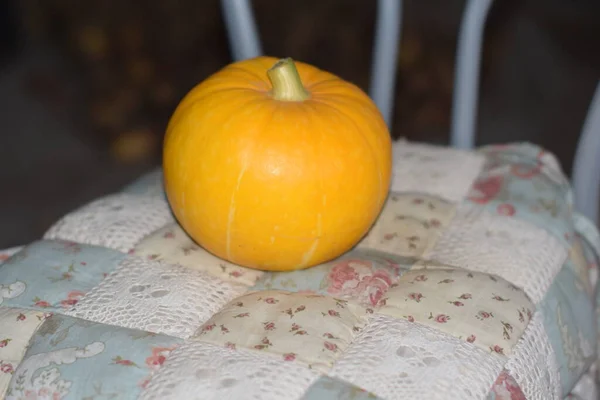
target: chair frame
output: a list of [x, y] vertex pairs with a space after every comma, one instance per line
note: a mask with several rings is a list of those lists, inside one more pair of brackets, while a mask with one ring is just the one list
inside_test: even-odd
[[[473, 149], [475, 145], [478, 105], [480, 63], [486, 19], [494, 0], [467, 0], [463, 13], [457, 44], [457, 50], [451, 121], [450, 146], [463, 149]], [[370, 83], [369, 94], [380, 110], [387, 124], [391, 127], [393, 111], [393, 99], [402, 25], [402, 0], [378, 0], [372, 63], [372, 74]], [[572, 180], [576, 209], [595, 223], [598, 221], [600, 200], [600, 84], [599, 82], [579, 139], [574, 163]], [[220, 0], [233, 58], [239, 60], [255, 57], [263, 53], [250, 0]]]

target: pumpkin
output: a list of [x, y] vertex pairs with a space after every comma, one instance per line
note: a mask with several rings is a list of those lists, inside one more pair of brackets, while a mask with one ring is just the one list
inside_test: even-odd
[[184, 230], [202, 247], [218, 257], [248, 268], [280, 271], [302, 269], [336, 258], [353, 247], [368, 231], [381, 211], [389, 189], [391, 172], [391, 137], [380, 113], [370, 98], [356, 86], [316, 67], [289, 59], [278, 60], [270, 57], [259, 57], [229, 64], [196, 86], [183, 98], [170, 119], [164, 139], [163, 164], [166, 195], [176, 218]]

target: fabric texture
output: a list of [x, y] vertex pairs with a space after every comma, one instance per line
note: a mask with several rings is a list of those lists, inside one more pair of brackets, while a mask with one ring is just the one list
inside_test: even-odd
[[13, 373], [22, 360], [28, 345], [29, 340], [36, 330], [42, 323], [46, 317], [44, 313], [27, 309], [0, 307], [0, 398], [4, 398]]
[[571, 189], [554, 156], [531, 144], [511, 144], [466, 151], [402, 141], [395, 144], [392, 189], [377, 222], [355, 248], [336, 259], [310, 269], [290, 272], [259, 272], [221, 260], [198, 246], [175, 221], [162, 188], [162, 173], [158, 169], [123, 189], [73, 211], [54, 224], [39, 242], [0, 253], [0, 390], [9, 399], [37, 398], [68, 399], [138, 398], [145, 399], [385, 399], [475, 399], [502, 400], [587, 398], [595, 389], [600, 307], [600, 292], [597, 288], [600, 236], [594, 226], [573, 210]]

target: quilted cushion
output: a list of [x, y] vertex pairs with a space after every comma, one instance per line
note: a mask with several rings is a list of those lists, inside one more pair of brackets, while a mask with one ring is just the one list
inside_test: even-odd
[[393, 187], [377, 223], [356, 247], [339, 258], [307, 270], [288, 272], [259, 272], [221, 260], [196, 245], [174, 220], [164, 195], [160, 171], [155, 171], [122, 190], [77, 209], [52, 226], [41, 241], [0, 254], [0, 321], [0, 394], [9, 399], [35, 398], [70, 399], [130, 398], [153, 399], [491, 399], [533, 399], [594, 398], [596, 389], [591, 376], [597, 357], [596, 291], [598, 234], [594, 226], [573, 211], [570, 186], [553, 156], [530, 144], [491, 146], [471, 152], [402, 141], [395, 144]]

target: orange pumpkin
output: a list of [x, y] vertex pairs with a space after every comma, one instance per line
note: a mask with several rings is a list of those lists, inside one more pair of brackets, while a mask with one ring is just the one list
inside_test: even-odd
[[269, 57], [259, 57], [230, 64], [193, 88], [179, 104], [169, 122], [165, 138], [163, 159], [166, 194], [176, 218], [189, 235], [201, 246], [218, 257], [243, 266], [265, 270], [290, 270], [306, 268], [332, 259], [351, 249], [367, 232], [381, 211], [389, 189], [391, 170], [391, 138], [380, 113], [370, 98], [356, 86], [313, 66], [288, 59], [279, 60]]

